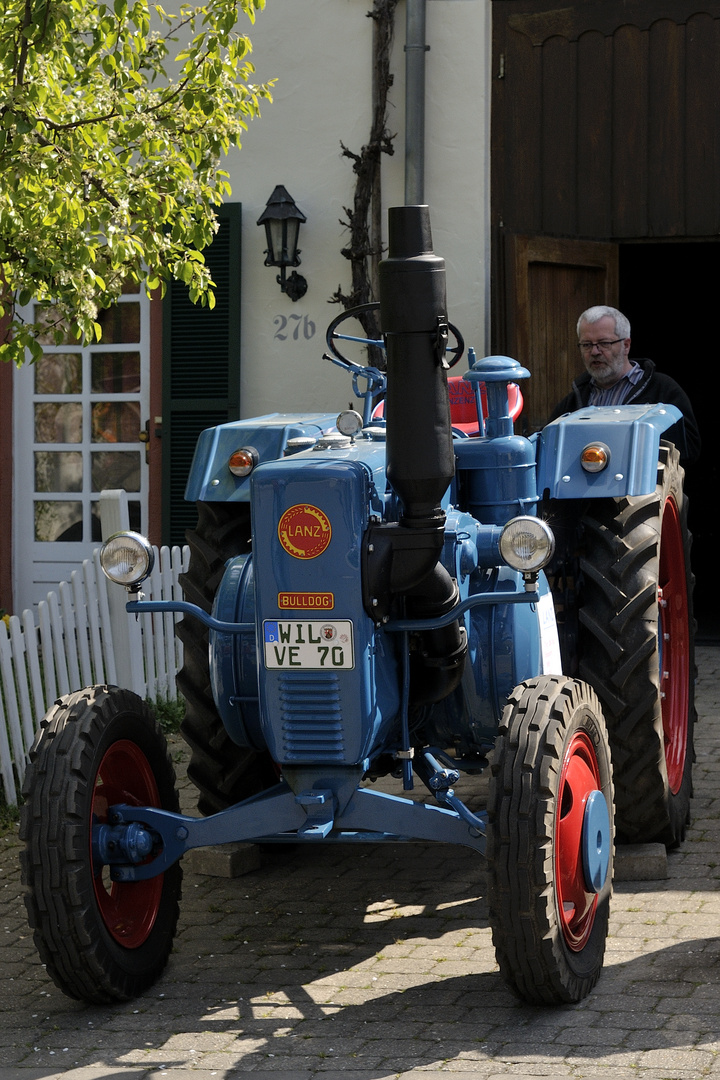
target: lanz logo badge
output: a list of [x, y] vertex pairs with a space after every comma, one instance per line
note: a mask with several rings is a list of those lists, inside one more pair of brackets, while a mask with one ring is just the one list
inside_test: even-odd
[[301, 559], [312, 559], [323, 553], [329, 545], [332, 533], [330, 522], [326, 515], [318, 508], [309, 504], [298, 504], [285, 511], [278, 525], [278, 534], [282, 547], [293, 557]]

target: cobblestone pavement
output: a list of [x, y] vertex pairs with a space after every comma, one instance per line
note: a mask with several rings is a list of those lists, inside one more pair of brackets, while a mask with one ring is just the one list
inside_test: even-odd
[[186, 873], [177, 945], [163, 979], [138, 1001], [110, 1008], [91, 1007], [62, 996], [41, 967], [25, 922], [19, 877], [17, 832], [0, 839], [0, 932], [4, 934], [0, 996], [0, 1080], [149, 1080], [174, 1080], [192, 1070], [196, 1080], [225, 1079], [249, 1072], [272, 1074], [272, 1080], [308, 1080], [350, 1073], [352, 1080], [425, 1080], [447, 1071], [490, 1080], [499, 1077], [558, 1077], [656, 1080], [720, 1076], [720, 729], [719, 698], [720, 648], [699, 649], [700, 678], [694, 823], [681, 850], [669, 855], [667, 880], [616, 884], [605, 969], [596, 990], [577, 1007], [532, 1008], [512, 998], [498, 974], [488, 926], [481, 861], [466, 849], [426, 845], [284, 849], [263, 857], [261, 869], [233, 880]]

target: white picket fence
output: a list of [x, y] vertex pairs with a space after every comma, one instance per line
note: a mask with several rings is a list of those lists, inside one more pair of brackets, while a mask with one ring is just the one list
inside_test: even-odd
[[[28, 754], [45, 711], [60, 696], [87, 686], [105, 683], [121, 685], [148, 699], [176, 699], [175, 676], [182, 663], [182, 647], [173, 630], [180, 614], [144, 614], [137, 619], [125, 613], [126, 590], [109, 582], [99, 567], [99, 548], [70, 578], [38, 604], [37, 617], [31, 609], [9, 619], [9, 627], [0, 619], [0, 776], [5, 802], [16, 806], [17, 792], [23, 781]], [[189, 548], [155, 548], [155, 568], [143, 588], [146, 599], [183, 599], [178, 577], [187, 567]]]

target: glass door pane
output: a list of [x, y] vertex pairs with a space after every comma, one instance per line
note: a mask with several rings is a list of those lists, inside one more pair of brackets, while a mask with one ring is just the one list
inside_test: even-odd
[[[15, 406], [16, 430], [22, 433], [15, 466], [16, 518], [14, 546], [21, 606], [35, 603], [89, 557], [101, 536], [98, 506], [100, 491], [121, 488], [130, 494], [131, 528], [147, 532], [147, 495], [148, 473], [144, 447], [139, 438], [149, 414], [149, 300], [133, 286], [128, 287], [116, 305], [98, 315], [103, 329], [102, 341], [83, 348], [63, 333], [52, 307], [33, 305], [27, 314], [31, 319], [40, 316], [49, 328], [43, 336], [43, 354], [39, 361], [16, 373]], [[23, 553], [26, 566], [21, 565], [19, 553]]]

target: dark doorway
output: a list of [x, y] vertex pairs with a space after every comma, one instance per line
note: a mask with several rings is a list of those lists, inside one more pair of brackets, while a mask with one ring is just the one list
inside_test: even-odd
[[686, 485], [690, 500], [690, 524], [693, 534], [693, 568], [696, 576], [695, 607], [700, 639], [720, 641], [720, 615], [715, 602], [712, 575], [714, 546], [713, 541], [718, 532], [715, 498], [718, 490], [718, 464], [711, 452], [713, 424], [718, 422], [714, 385], [706, 379], [711, 370], [711, 357], [717, 354], [717, 343], [711, 339], [712, 321], [709, 316], [715, 309], [720, 255], [720, 242], [682, 242], [647, 243], [621, 243], [619, 255], [619, 307], [630, 319], [632, 339], [631, 356], [650, 358], [683, 387], [691, 400], [703, 440], [701, 461], [687, 470]]

